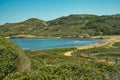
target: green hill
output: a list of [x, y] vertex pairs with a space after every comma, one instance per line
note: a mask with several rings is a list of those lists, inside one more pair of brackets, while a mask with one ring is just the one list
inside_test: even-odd
[[2, 79], [9, 74], [17, 71], [21, 71], [30, 69], [30, 64], [29, 60], [25, 55], [23, 51], [16, 45], [10, 41], [5, 39], [1, 37], [0, 38], [0, 79]]
[[21, 34], [31, 34], [36, 35], [34, 34], [40, 33], [41, 29], [45, 27], [46, 25], [44, 21], [38, 19], [32, 18], [30, 19], [29, 19], [23, 22], [17, 23], [7, 23], [4, 25], [0, 26], [0, 34], [3, 35], [9, 35], [9, 36]]
[[45, 21], [34, 18], [29, 19], [23, 22], [17, 23], [8, 23], [0, 26], [0, 35], [4, 36], [8, 36], [23, 35], [32, 35], [46, 37], [78, 37], [87, 34], [92, 36], [97, 35], [119, 35], [120, 33], [120, 14], [112, 15], [107, 15], [101, 16], [86, 14], [73, 14], [75, 15], [71, 15], [58, 18], [54, 20], [49, 21]]

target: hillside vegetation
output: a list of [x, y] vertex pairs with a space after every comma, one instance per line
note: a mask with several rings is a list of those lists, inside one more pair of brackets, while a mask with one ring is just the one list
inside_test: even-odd
[[8, 36], [23, 35], [32, 35], [44, 37], [77, 37], [82, 36], [87, 34], [90, 35], [94, 36], [95, 35], [119, 35], [120, 33], [120, 14], [112, 15], [107, 15], [101, 16], [85, 14], [76, 14], [72, 15], [71, 15], [58, 18], [54, 20], [49, 21], [45, 21], [34, 18], [29, 19], [23, 22], [17, 23], [7, 23], [3, 25], [0, 26], [0, 35], [4, 36]]
[[30, 69], [30, 63], [28, 59], [25, 55], [23, 51], [24, 50], [22, 50], [16, 45], [10, 41], [5, 39], [1, 37], [0, 38], [0, 80], [2, 79], [9, 74], [14, 72], [26, 70]]
[[[63, 49], [51, 49], [53, 50], [49, 50], [33, 51], [25, 51], [26, 55], [28, 56], [31, 61], [31, 71], [26, 71], [13, 73], [8, 75], [5, 79], [6, 80], [10, 79], [27, 80], [25, 79], [30, 80], [119, 80], [120, 78], [120, 65], [118, 64], [111, 65], [107, 63], [103, 62], [98, 62], [94, 60], [89, 60], [89, 57], [77, 57], [73, 56], [71, 57], [67, 57], [61, 54], [62, 53], [67, 50]], [[55, 52], [56, 51], [58, 52]]]
[[[106, 46], [98, 48], [89, 49], [83, 50], [76, 50], [76, 48], [72, 48], [54, 49], [46, 50], [28, 51], [30, 50], [22, 51], [20, 48], [10, 41], [0, 37], [0, 79], [3, 80], [120, 80], [120, 61], [119, 63], [120, 57], [120, 52], [119, 47], [120, 49], [120, 43], [118, 42], [114, 44], [113, 43], [113, 47]], [[62, 55], [66, 52], [71, 51], [71, 50], [75, 50], [75, 53], [74, 51], [73, 56], [69, 57]], [[107, 58], [105, 62], [99, 61], [101, 58], [105, 58], [103, 57]], [[109, 62], [114, 62], [111, 64], [109, 64]], [[116, 60], [117, 57], [117, 62]], [[89, 53], [89, 57], [88, 55]]]

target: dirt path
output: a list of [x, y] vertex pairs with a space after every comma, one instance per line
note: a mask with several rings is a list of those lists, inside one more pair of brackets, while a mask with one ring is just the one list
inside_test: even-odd
[[[92, 45], [85, 46], [77, 47], [78, 50], [89, 49], [97, 47], [108, 46], [112, 47], [112, 43], [113, 44], [116, 42], [120, 42], [120, 36], [104, 36], [104, 38], [100, 43]], [[67, 52], [63, 55], [68, 56], [72, 56], [72, 52], [74, 51], [70, 51], [68, 52]], [[92, 37], [95, 38], [97, 37]]]
[[[99, 43], [97, 44], [85, 46], [77, 47], [77, 50], [89, 49], [92, 48], [105, 46], [114, 47], [112, 45], [117, 42], [120, 42], [120, 36], [108, 36], [110, 37], [106, 36], [108, 37], [106, 38]], [[103, 62], [111, 65], [114, 64], [116, 63], [112, 61], [106, 61], [106, 59], [95, 59], [96, 62]], [[72, 56], [73, 51], [68, 51], [70, 52], [67, 52], [63, 55], [68, 56]], [[91, 59], [90, 58], [90, 60], [91, 60]]]
[[[77, 50], [84, 50], [82, 49], [86, 50], [84, 49], [89, 49], [97, 47], [101, 47], [107, 45], [109, 43], [111, 43], [106, 41], [106, 43], [100, 43], [98, 44], [85, 46], [77, 47]], [[74, 51], [70, 51], [68, 52], [67, 52], [63, 55], [68, 56], [72, 56], [72, 52]]]
[[31, 68], [31, 63], [28, 57], [23, 53], [24, 54], [20, 56], [19, 66], [18, 67], [18, 71], [23, 71], [32, 69]]
[[70, 51], [68, 52], [67, 52], [63, 55], [68, 56], [72, 56], [72, 52], [74, 51]]
[[106, 61], [106, 59], [97, 59], [94, 61], [99, 62], [103, 62], [111, 65], [116, 63], [112, 61]]

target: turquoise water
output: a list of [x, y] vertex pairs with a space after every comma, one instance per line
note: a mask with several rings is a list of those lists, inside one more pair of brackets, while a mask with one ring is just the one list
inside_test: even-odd
[[46, 49], [59, 48], [64, 48], [76, 46], [83, 46], [87, 45], [94, 44], [98, 43], [101, 39], [97, 39], [87, 38], [38, 38], [34, 39], [9, 39], [14, 42], [22, 48], [22, 49], [27, 50], [42, 50]]

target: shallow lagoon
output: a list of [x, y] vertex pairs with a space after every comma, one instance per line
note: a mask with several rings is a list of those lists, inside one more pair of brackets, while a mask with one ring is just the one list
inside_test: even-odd
[[15, 38], [17, 39], [9, 39], [14, 42], [22, 48], [22, 49], [27, 50], [42, 50], [46, 49], [59, 48], [64, 48], [76, 46], [82, 46], [94, 44], [98, 43], [98, 42], [102, 40], [100, 39], [86, 38], [42, 38], [28, 39], [21, 39]]

